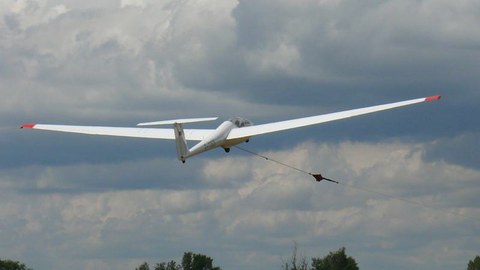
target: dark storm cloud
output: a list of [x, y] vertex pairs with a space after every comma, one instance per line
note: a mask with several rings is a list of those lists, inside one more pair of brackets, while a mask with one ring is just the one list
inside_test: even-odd
[[[230, 50], [201, 51], [208, 56], [190, 64], [187, 71], [181, 63], [177, 63], [178, 72], [186, 75], [180, 79], [188, 85], [203, 85], [208, 89], [240, 91], [251, 98], [260, 98], [263, 102], [300, 103], [302, 99], [293, 97], [307, 94], [312, 97], [302, 103], [326, 104], [337, 101], [329, 98], [332, 93], [342, 96], [353, 96], [357, 98], [403, 97], [396, 92], [413, 96], [424, 91], [441, 91], [445, 93], [464, 93], [473, 94], [470, 87], [477, 82], [478, 64], [478, 36], [471, 27], [474, 21], [456, 20], [461, 12], [467, 12], [466, 16], [473, 19], [480, 10], [476, 5], [470, 9], [446, 3], [435, 6], [428, 3], [407, 1], [371, 2], [359, 4], [343, 2], [305, 2], [301, 4], [285, 1], [276, 2], [266, 1], [241, 1], [231, 14], [235, 20], [236, 40], [220, 48]], [[450, 29], [453, 21], [458, 24], [459, 32]], [[207, 70], [200, 70], [199, 65], [209, 66]], [[439, 8], [451, 16], [445, 18]], [[411, 18], [408, 22], [402, 19], [407, 15]], [[201, 42], [208, 42], [206, 36]], [[291, 50], [281, 50], [284, 46]], [[295, 52], [293, 57], [289, 51]], [[219, 37], [211, 39], [217, 41]]]

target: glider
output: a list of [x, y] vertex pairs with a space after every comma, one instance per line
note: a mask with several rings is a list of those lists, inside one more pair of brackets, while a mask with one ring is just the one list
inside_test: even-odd
[[[112, 127], [36, 124], [23, 124], [20, 128], [26, 128], [53, 131], [97, 135], [116, 136], [157, 139], [166, 139], [175, 140], [176, 144], [178, 159], [184, 163], [186, 159], [193, 156], [218, 147], [222, 147], [228, 153], [231, 147], [244, 142], [248, 142], [251, 137], [258, 135], [323, 123], [347, 118], [429, 101], [438, 100], [442, 97], [440, 95], [421, 98], [374, 106], [326, 114], [288, 120], [257, 125], [253, 125], [249, 120], [240, 117], [236, 117], [224, 122], [215, 129], [184, 129], [183, 125], [189, 123], [209, 121], [215, 120], [219, 117], [177, 119], [152, 122], [140, 123], [135, 127]], [[144, 126], [157, 126], [159, 125], [168, 125], [172, 128], [149, 128]], [[187, 141], [200, 141], [191, 148], [188, 148]]]

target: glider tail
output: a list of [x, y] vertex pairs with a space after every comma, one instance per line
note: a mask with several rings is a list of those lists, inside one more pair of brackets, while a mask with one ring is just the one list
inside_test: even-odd
[[185, 137], [183, 128], [181, 123], [174, 123], [175, 139], [176, 143], [177, 153], [178, 159], [184, 163], [189, 153], [188, 148]]

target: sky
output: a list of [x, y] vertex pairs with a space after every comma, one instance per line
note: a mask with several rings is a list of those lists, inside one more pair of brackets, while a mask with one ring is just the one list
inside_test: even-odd
[[[480, 253], [480, 101], [480, 2], [476, 0], [366, 0], [237, 1], [189, 0], [175, 1], [131, 0], [64, 1], [50, 0], [0, 0], [0, 257], [18, 260], [36, 270], [59, 269], [134, 269], [143, 262], [154, 263], [180, 259], [185, 251], [207, 254], [223, 269], [279, 269], [290, 256], [296, 242], [300, 256], [321, 257], [344, 246], [362, 269], [452, 270], [466, 268], [468, 262]], [[173, 141], [86, 136], [18, 129], [24, 123], [130, 126], [143, 122], [180, 118], [217, 116], [224, 120], [239, 115], [259, 124], [428, 96], [443, 95], [441, 100], [306, 128], [255, 137], [243, 147], [310, 172], [321, 173], [342, 183], [315, 182], [312, 177], [234, 149], [228, 155], [220, 148], [179, 163]], [[190, 128], [213, 128], [222, 121], [191, 124]]]

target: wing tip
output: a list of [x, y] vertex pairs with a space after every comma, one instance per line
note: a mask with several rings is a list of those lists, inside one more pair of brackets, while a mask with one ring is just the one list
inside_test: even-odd
[[440, 100], [441, 98], [441, 96], [439, 95], [433, 95], [435, 96], [430, 96], [425, 98], [425, 101], [427, 101]]
[[27, 124], [23, 124], [20, 128], [23, 128], [21, 129], [26, 128], [34, 128], [36, 124], [30, 123], [25, 123]]

